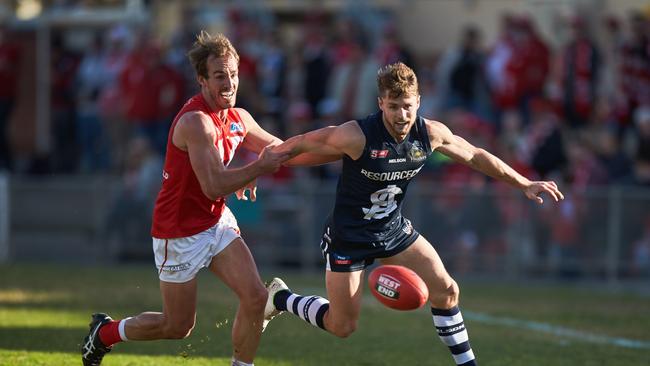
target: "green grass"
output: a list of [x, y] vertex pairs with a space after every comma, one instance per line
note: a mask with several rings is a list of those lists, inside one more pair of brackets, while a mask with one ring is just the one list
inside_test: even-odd
[[[101, 309], [118, 318], [149, 310], [157, 311], [161, 308], [156, 271], [152, 266], [81, 267], [64, 266], [9, 265], [0, 267], [0, 366], [29, 365], [80, 365], [79, 345], [86, 332], [90, 313]], [[257, 365], [283, 366], [298, 365], [453, 365], [450, 355], [435, 335], [427, 309], [403, 313], [384, 308], [371, 298], [367, 290], [358, 331], [346, 340], [338, 339], [285, 314], [274, 320], [264, 334], [256, 361]], [[468, 314], [478, 313], [494, 317], [539, 322], [605, 337], [617, 337], [650, 343], [650, 297], [622, 291], [608, 291], [605, 286], [582, 287], [575, 285], [521, 284], [503, 284], [461, 280], [462, 307]], [[472, 344], [481, 364], [489, 366], [518, 365], [650, 365], [650, 351], [647, 347], [634, 349], [572, 337], [555, 336], [546, 332], [504, 324], [489, 324], [475, 317], [465, 316]], [[220, 282], [205, 271], [199, 275], [199, 301], [196, 329], [188, 339], [178, 341], [133, 342], [121, 344], [104, 360], [104, 366], [133, 365], [230, 365], [230, 330], [237, 300]], [[322, 274], [307, 276], [284, 274], [288, 284], [298, 292], [324, 294]], [[263, 273], [263, 277], [270, 278], [275, 273]]]

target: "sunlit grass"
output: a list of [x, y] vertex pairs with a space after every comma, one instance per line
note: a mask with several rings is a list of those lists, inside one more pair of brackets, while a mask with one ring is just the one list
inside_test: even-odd
[[58, 328], [78, 328], [88, 323], [88, 316], [78, 312], [46, 309], [9, 309], [0, 307], [0, 327]]
[[7, 289], [0, 289], [0, 304], [13, 304], [36, 303], [46, 303], [54, 301], [65, 301], [70, 300], [71, 294], [66, 291], [32, 291], [16, 288], [9, 288]]
[[[47, 365], [80, 365], [79, 348], [92, 312], [104, 310], [116, 318], [133, 315], [145, 310], [159, 311], [161, 304], [156, 273], [148, 266], [83, 267], [63, 266], [0, 266], [0, 366]], [[346, 340], [338, 339], [289, 315], [282, 315], [272, 322], [263, 336], [255, 365], [278, 366], [453, 365], [448, 351], [436, 337], [427, 308], [411, 312], [396, 312], [383, 307], [371, 297], [366, 288], [358, 331]], [[496, 283], [459, 280], [462, 290], [462, 306], [468, 313], [476, 312], [498, 317], [535, 321], [605, 336], [650, 341], [650, 297], [629, 292], [610, 292], [603, 288], [589, 288], [572, 285]], [[565, 338], [526, 329], [483, 323], [467, 318], [466, 322], [474, 349], [482, 366], [617, 365], [648, 365], [650, 350], [624, 348], [610, 344], [596, 344], [575, 338]], [[230, 334], [237, 303], [235, 296], [208, 271], [199, 274], [199, 292], [196, 329], [188, 339], [174, 341], [132, 342], [120, 344], [105, 359], [103, 366], [230, 365]], [[292, 288], [302, 294], [325, 294], [322, 274], [306, 275], [288, 273], [283, 275]], [[277, 273], [262, 273], [262, 278], [270, 278]]]

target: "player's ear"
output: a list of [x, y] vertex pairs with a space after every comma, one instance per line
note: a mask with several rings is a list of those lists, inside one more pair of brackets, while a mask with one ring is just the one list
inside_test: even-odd
[[200, 75], [197, 75], [197, 81], [201, 87], [207, 87], [207, 79]]

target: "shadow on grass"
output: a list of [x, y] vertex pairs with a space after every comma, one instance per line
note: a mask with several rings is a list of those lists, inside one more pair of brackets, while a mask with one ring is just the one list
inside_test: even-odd
[[[0, 349], [48, 352], [55, 352], [76, 353], [80, 352], [82, 340], [87, 334], [87, 328], [62, 328], [4, 327], [0, 329]], [[218, 334], [214, 336], [207, 336], [202, 332], [193, 334], [189, 338], [182, 340], [165, 340], [123, 343], [116, 345], [115, 352], [121, 354], [186, 356], [217, 357], [230, 357], [231, 353], [229, 337], [223, 337]]]

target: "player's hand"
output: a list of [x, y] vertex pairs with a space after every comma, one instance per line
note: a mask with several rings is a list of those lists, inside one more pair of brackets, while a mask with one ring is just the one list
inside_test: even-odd
[[257, 187], [256, 185], [257, 181], [255, 178], [254, 180], [250, 182], [245, 186], [241, 188], [235, 192], [236, 198], [239, 200], [249, 200], [249, 199], [246, 195], [246, 191], [248, 190], [249, 192], [250, 200], [253, 202], [257, 201], [256, 200], [256, 191]]
[[258, 158], [257, 162], [261, 168], [264, 173], [272, 173], [277, 171], [285, 161], [289, 160], [292, 156], [290, 151], [274, 151], [274, 146], [269, 145], [263, 149]]
[[564, 199], [564, 195], [560, 191], [556, 183], [552, 181], [532, 181], [528, 186], [523, 189], [524, 193], [528, 199], [531, 199], [539, 204], [543, 204], [543, 200], [541, 196], [542, 193], [546, 193], [550, 196], [557, 202]]

